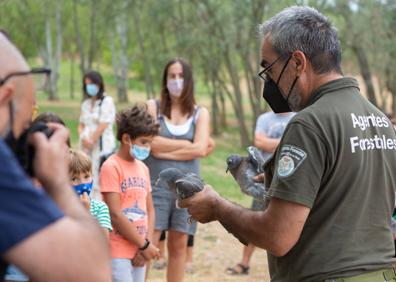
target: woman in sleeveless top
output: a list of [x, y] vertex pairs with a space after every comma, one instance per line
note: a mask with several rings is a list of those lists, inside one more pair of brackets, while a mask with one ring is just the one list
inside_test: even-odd
[[186, 209], [177, 209], [176, 204], [176, 195], [168, 190], [162, 183], [155, 184], [159, 174], [165, 168], [174, 167], [186, 172], [193, 172], [199, 175], [199, 159], [208, 155], [213, 149], [214, 143], [209, 137], [210, 129], [208, 109], [196, 106], [194, 95], [194, 82], [190, 65], [182, 59], [173, 59], [165, 66], [162, 79], [160, 101], [151, 100], [147, 102], [150, 113], [155, 116], [160, 126], [159, 136], [155, 137], [151, 147], [151, 155], [145, 162], [149, 167], [152, 186], [152, 193], [155, 209], [155, 223], [154, 244], [157, 245], [162, 231], [168, 230], [168, 252], [167, 281], [177, 282], [183, 280], [185, 265], [188, 233], [194, 235], [196, 228], [196, 223], [189, 225], [188, 220], [189, 215]]
[[101, 74], [95, 71], [92, 71], [85, 74], [83, 78], [83, 84], [84, 100], [81, 106], [80, 122], [79, 123], [78, 130], [81, 148], [84, 152], [88, 154], [92, 161], [94, 188], [91, 195], [94, 199], [101, 199], [98, 180], [100, 156], [108, 154], [115, 150], [115, 140], [113, 132], [113, 125], [115, 121], [115, 116], [116, 110], [113, 100], [111, 96], [106, 95], [104, 83]]

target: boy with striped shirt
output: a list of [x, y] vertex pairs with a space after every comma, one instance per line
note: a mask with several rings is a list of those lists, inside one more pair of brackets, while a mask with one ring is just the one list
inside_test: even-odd
[[108, 207], [104, 202], [92, 199], [89, 198], [89, 194], [92, 190], [92, 184], [93, 180], [92, 171], [92, 163], [88, 156], [84, 152], [70, 149], [69, 154], [69, 176], [70, 182], [80, 197], [81, 200], [84, 205], [97, 220], [99, 224], [104, 230], [107, 238], [112, 230], [111, 220]]

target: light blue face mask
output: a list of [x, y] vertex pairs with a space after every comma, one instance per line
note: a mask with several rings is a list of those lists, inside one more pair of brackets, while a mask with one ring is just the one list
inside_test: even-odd
[[73, 187], [79, 196], [83, 194], [85, 192], [87, 192], [88, 196], [92, 190], [93, 182], [89, 182], [91, 183], [82, 183], [78, 185], [74, 185]]
[[98, 85], [90, 83], [92, 84], [87, 84], [86, 87], [86, 91], [88, 95], [92, 97], [96, 96], [99, 92], [99, 90]]
[[150, 148], [148, 147], [144, 147], [133, 144], [132, 145], [130, 148], [130, 154], [132, 157], [142, 161], [143, 160], [147, 158], [150, 154]]

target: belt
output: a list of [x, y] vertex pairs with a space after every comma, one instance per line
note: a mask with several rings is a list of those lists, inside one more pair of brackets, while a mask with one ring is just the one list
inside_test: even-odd
[[329, 279], [324, 280], [324, 282], [381, 282], [396, 281], [396, 277], [395, 270], [392, 268], [388, 269], [384, 269], [363, 274], [348, 277]]

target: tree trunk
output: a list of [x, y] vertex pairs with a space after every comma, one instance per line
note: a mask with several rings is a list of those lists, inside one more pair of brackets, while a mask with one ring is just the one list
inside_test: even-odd
[[[127, 21], [123, 19], [123, 14], [120, 14], [114, 23], [115, 27], [115, 32], [110, 32], [111, 36], [109, 40], [112, 53], [112, 63], [117, 86], [117, 96], [119, 102], [128, 102], [127, 90], [128, 88], [128, 77], [129, 61], [127, 53], [128, 42], [127, 39], [128, 34], [127, 29]], [[118, 46], [114, 43], [119, 43]]]
[[80, 60], [80, 70], [82, 75], [86, 73], [85, 57], [84, 46], [80, 30], [78, 13], [77, 0], [73, 0], [73, 18], [74, 28], [76, 36], [76, 40], [78, 48], [77, 47], [78, 51]]
[[224, 92], [220, 90], [220, 88], [218, 85], [218, 83], [216, 83], [219, 95], [221, 106], [220, 123], [220, 124], [223, 129], [227, 128], [227, 113], [225, 101]]
[[52, 78], [52, 82], [54, 95], [53, 99], [58, 99], [58, 90], [57, 85], [59, 78], [60, 74], [60, 68], [62, 57], [62, 47], [63, 43], [62, 38], [62, 4], [63, 0], [57, 0], [56, 5], [55, 19], [56, 21], [56, 47], [54, 63], [52, 67], [53, 70], [51, 74]]
[[97, 8], [97, 1], [99, 0], [91, 0], [91, 8], [90, 27], [90, 40], [88, 56], [88, 69], [92, 70], [92, 66], [96, 49], [96, 28]]
[[217, 95], [216, 90], [215, 92], [214, 87], [212, 87], [211, 100], [211, 106], [212, 124], [213, 134], [217, 136], [218, 134], [219, 136], [220, 129], [219, 131], [218, 112]]
[[[238, 94], [234, 92], [239, 91], [237, 90], [236, 89], [234, 84], [233, 89], [233, 93], [230, 91], [225, 81], [221, 79], [218, 76], [218, 79], [217, 79], [224, 91], [226, 93], [230, 100], [234, 110], [234, 112], [237, 118], [240, 137], [241, 145], [245, 147], [251, 144], [249, 140], [249, 137], [244, 118], [244, 116], [242, 104], [242, 100], [238, 98]], [[234, 72], [231, 69], [230, 72]], [[240, 96], [240, 91], [239, 94]]]
[[370, 67], [368, 61], [367, 56], [364, 50], [360, 45], [356, 44], [352, 47], [352, 48], [357, 57], [361, 74], [364, 80], [366, 87], [368, 100], [376, 106], [378, 106], [378, 103], [375, 94]]
[[[251, 82], [251, 89], [249, 89], [249, 93], [250, 103], [252, 109], [254, 122], [252, 131], [254, 134], [255, 123], [258, 117], [263, 111], [262, 106], [262, 92], [263, 88], [261, 80], [257, 75], [259, 70], [258, 66], [261, 59], [261, 40], [257, 36], [257, 30], [253, 29], [250, 29], [246, 44], [242, 45], [241, 51], [240, 52], [246, 74], [246, 78]], [[249, 11], [253, 22], [260, 22], [264, 15], [265, 5], [266, 7], [269, 1], [255, 0], [251, 2]]]
[[137, 42], [140, 50], [140, 54], [144, 64], [144, 70], [145, 86], [147, 99], [148, 99], [154, 98], [153, 79], [152, 81], [151, 71], [151, 67], [149, 59], [148, 59], [144, 44], [144, 40], [142, 34], [140, 21], [139, 12], [136, 6], [133, 10], [133, 15], [135, 26]]
[[210, 73], [204, 70], [203, 72], [204, 74], [204, 80], [210, 95], [211, 99], [211, 107], [210, 111], [211, 115], [211, 126], [214, 135], [218, 135], [219, 133], [219, 121], [217, 97], [217, 93], [215, 89], [215, 76], [214, 76]]
[[[396, 71], [395, 73], [396, 65], [396, 52], [395, 48], [389, 48], [388, 61], [386, 65], [385, 72], [385, 85], [386, 89], [390, 92], [390, 94], [392, 97], [392, 112], [395, 116], [396, 114]], [[387, 33], [387, 38], [388, 42], [396, 42], [396, 33], [395, 29], [390, 29]], [[394, 13], [390, 14], [392, 15], [390, 22], [391, 22], [391, 26], [396, 26], [396, 21], [395, 10], [390, 10]]]
[[393, 114], [396, 114], [396, 76], [394, 73], [394, 69], [390, 66], [393, 64], [389, 64], [386, 69], [386, 89], [391, 93], [392, 99], [392, 110]]
[[[111, 33], [113, 36], [109, 39], [110, 43], [111, 52], [112, 56], [112, 64], [115, 80], [116, 78], [117, 88], [118, 90], [118, 83], [119, 71], [119, 67], [118, 56], [116, 52], [115, 43], [116, 36], [113, 35], [115, 34], [111, 32]], [[118, 101], [120, 101], [120, 97], [118, 96]], [[117, 94], [118, 95], [118, 91]]]
[[243, 61], [243, 68], [248, 87], [249, 100], [252, 111], [254, 118], [257, 118], [258, 116], [261, 112], [261, 98], [258, 89], [258, 85], [259, 83], [257, 82], [258, 78], [256, 74], [257, 72], [253, 71], [253, 69], [249, 60], [247, 53], [244, 57], [246, 58]]
[[75, 72], [74, 70], [75, 66], [75, 62], [74, 55], [72, 50], [71, 49], [69, 54], [70, 66], [70, 77], [69, 90], [70, 98], [73, 99], [75, 98], [74, 92], [75, 82]]
[[121, 72], [121, 76], [119, 77], [118, 86], [118, 94], [120, 102], [128, 102], [127, 92], [128, 86], [128, 77], [129, 61], [127, 53], [128, 44], [127, 37], [127, 21], [124, 21], [120, 20], [117, 26], [117, 31], [120, 41], [120, 48], [119, 52], [120, 60]]
[[242, 146], [246, 147], [250, 145], [251, 143], [246, 125], [244, 111], [243, 107], [242, 94], [240, 86], [240, 79], [234, 64], [231, 61], [230, 56], [226, 46], [226, 50], [224, 54], [226, 63], [233, 88], [235, 103], [233, 103], [234, 108], [237, 118], [239, 126], [240, 138]]
[[28, 19], [30, 18], [30, 21], [26, 21], [24, 25], [25, 29], [24, 32], [30, 34], [31, 34], [32, 42], [36, 47], [39, 53], [40, 58], [42, 59], [45, 64], [46, 62], [46, 48], [42, 43], [39, 36], [39, 33], [36, 28], [31, 28], [38, 25], [37, 19], [31, 18], [30, 16], [30, 12], [32, 9], [31, 4], [28, 0], [24, 0], [20, 3], [22, 4], [18, 10], [19, 14], [20, 14], [21, 18]]
[[[47, 14], [46, 16], [45, 23], [45, 40], [46, 38], [45, 44], [46, 48], [45, 50], [44, 61], [46, 66], [50, 69], [52, 68], [52, 44], [51, 27], [50, 18]], [[54, 96], [52, 84], [53, 80], [53, 72], [51, 72], [49, 79], [49, 83], [48, 83], [46, 91], [48, 92], [48, 99], [50, 100], [54, 100]]]
[[201, 0], [201, 1], [196, 0], [195, 2], [204, 4], [206, 8], [206, 17], [204, 20], [211, 22], [211, 26], [210, 31], [212, 35], [218, 37], [222, 44], [222, 52], [221, 56], [224, 58], [225, 64], [228, 74], [229, 79], [233, 89], [233, 93], [230, 92], [225, 82], [220, 80], [223, 89], [230, 99], [237, 119], [240, 136], [241, 145], [245, 147], [251, 144], [246, 124], [244, 113], [243, 105], [242, 92], [240, 86], [240, 78], [234, 62], [235, 60], [234, 55], [231, 51], [231, 45], [223, 27], [223, 23], [218, 20], [216, 12], [210, 1], [206, 0], [205, 1]]

